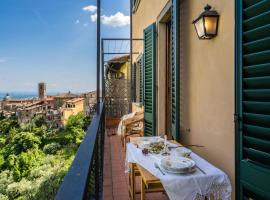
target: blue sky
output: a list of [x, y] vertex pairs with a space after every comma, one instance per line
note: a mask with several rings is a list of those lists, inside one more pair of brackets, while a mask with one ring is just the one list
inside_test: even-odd
[[[70, 90], [74, 92], [89, 91], [94, 90], [96, 86], [95, 68], [96, 60], [96, 35], [95, 10], [96, 0], [1, 0], [0, 7], [0, 92], [29, 91], [36, 91], [38, 81], [43, 81], [47, 83], [47, 88], [48, 92], [62, 92]], [[129, 32], [128, 18], [129, 12], [129, 0], [102, 0], [102, 37], [129, 37]]]

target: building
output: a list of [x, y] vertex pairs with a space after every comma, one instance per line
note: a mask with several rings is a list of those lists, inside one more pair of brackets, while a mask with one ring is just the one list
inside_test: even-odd
[[84, 98], [84, 108], [85, 114], [89, 116], [93, 113], [95, 112], [96, 104], [96, 92], [94, 91], [91, 92], [83, 93], [79, 95], [80, 98]]
[[74, 98], [74, 99], [66, 101], [61, 108], [61, 121], [63, 125], [65, 125], [67, 121], [70, 116], [75, 115], [81, 112], [84, 112], [84, 98]]
[[[193, 149], [194, 151], [227, 173], [235, 189], [235, 152], [234, 115], [235, 111], [234, 98], [234, 41], [233, 37], [234, 33], [234, 1], [220, 0], [205, 1], [189, 0], [174, 1], [164, 0], [137, 0], [132, 15], [132, 31], [133, 38], [144, 38], [144, 45], [141, 45], [141, 56], [133, 55], [133, 62], [142, 67], [144, 71], [153, 72], [143, 74], [144, 80], [152, 80], [150, 85], [145, 84], [141, 85], [143, 97], [136, 100], [142, 99], [146, 116], [146, 130], [151, 130], [146, 134], [155, 135], [166, 133], [171, 138], [176, 139], [184, 144], [201, 144], [204, 148]], [[211, 40], [199, 40], [192, 21], [197, 18], [202, 11], [207, 2], [216, 10], [221, 12], [219, 31], [219, 35]], [[143, 59], [149, 61], [144, 63]]]
[[17, 109], [25, 106], [30, 105], [38, 101], [38, 99], [34, 98], [24, 98], [12, 99], [10, 95], [8, 93], [3, 99], [1, 102], [1, 107], [3, 111], [16, 112]]
[[130, 79], [130, 55], [125, 55], [121, 56], [115, 57], [111, 59], [107, 62], [106, 71], [106, 78], [109, 79]]
[[35, 116], [42, 116], [44, 115], [46, 111], [46, 107], [43, 101], [37, 101], [37, 102], [30, 104], [24, 106], [17, 109], [16, 113], [18, 120], [19, 124], [26, 123], [27, 123], [32, 120]]
[[78, 95], [73, 93], [70, 92], [72, 91], [67, 91], [69, 92], [53, 96], [55, 100], [55, 104], [56, 108], [60, 108], [64, 103], [64, 102], [78, 97]]

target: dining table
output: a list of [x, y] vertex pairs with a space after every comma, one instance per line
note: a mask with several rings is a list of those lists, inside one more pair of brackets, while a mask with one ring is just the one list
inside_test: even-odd
[[203, 200], [207, 199], [222, 200], [230, 200], [231, 198], [232, 189], [230, 181], [226, 173], [216, 167], [192, 151], [188, 158], [192, 160], [196, 163], [194, 170], [189, 173], [171, 173], [161, 167], [161, 160], [169, 156], [173, 159], [180, 155], [176, 154], [176, 149], [184, 146], [175, 141], [166, 141], [167, 153], [157, 153], [143, 152], [143, 149], [138, 144], [143, 141], [159, 139], [160, 141], [160, 137], [135, 137], [127, 144], [126, 153], [126, 172], [129, 172], [129, 166], [136, 165], [143, 175], [141, 185], [142, 183], [141, 192], [141, 200], [144, 200], [145, 196], [145, 187], [148, 182], [151, 183], [151, 179], [156, 184], [160, 183], [162, 185], [156, 191], [165, 191], [170, 200]]

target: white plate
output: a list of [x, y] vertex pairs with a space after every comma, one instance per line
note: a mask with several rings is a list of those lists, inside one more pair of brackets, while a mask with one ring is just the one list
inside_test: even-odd
[[194, 168], [196, 163], [192, 160], [191, 159], [182, 157], [169, 156], [164, 158], [161, 161], [161, 165], [164, 169], [175, 172], [184, 172], [188, 171], [193, 168]]
[[184, 147], [179, 147], [175, 149], [175, 153], [179, 156], [187, 157], [191, 155], [192, 151], [191, 150]]
[[150, 144], [163, 141], [163, 139], [159, 137], [141, 137], [143, 138], [139, 138], [141, 139], [137, 141], [137, 145], [138, 145], [140, 149], [149, 148]]
[[175, 171], [173, 170], [168, 169], [161, 165], [161, 168], [168, 173], [175, 174], [187, 174], [192, 173], [196, 171], [196, 166], [193, 167], [186, 170]]

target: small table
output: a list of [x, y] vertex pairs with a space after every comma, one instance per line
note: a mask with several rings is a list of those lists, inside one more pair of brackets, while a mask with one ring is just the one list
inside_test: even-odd
[[[135, 198], [136, 193], [140, 193], [141, 195], [141, 200], [144, 200], [145, 198], [145, 193], [158, 192], [163, 192], [165, 191], [160, 180], [160, 179], [155, 176], [154, 176], [147, 170], [140, 165], [139, 164], [131, 163], [129, 166], [130, 170], [129, 183], [129, 189], [130, 195], [132, 200], [136, 199]], [[140, 192], [136, 192], [136, 182], [135, 180], [136, 176], [141, 176], [141, 190]], [[174, 140], [170, 140], [171, 143], [180, 145], [181, 144]], [[131, 140], [130, 138], [130, 143], [135, 142], [136, 138], [132, 138]]]
[[[170, 199], [185, 200], [194, 199], [198, 197], [204, 198], [212, 194], [214, 198], [226, 199], [226, 200], [231, 198], [231, 194], [232, 188], [228, 177], [225, 173], [208, 162], [204, 159], [199, 156], [195, 153], [191, 153], [191, 157], [196, 163], [198, 170], [190, 174], [172, 174], [165, 171], [165, 176], [155, 167], [155, 163], [159, 163], [163, 157], [162, 155], [149, 154], [148, 156], [143, 155], [142, 150], [138, 148], [138, 146], [134, 144], [134, 140], [139, 138], [132, 138], [131, 144], [127, 144], [126, 159], [128, 163], [136, 165], [139, 173], [141, 177], [141, 199], [144, 200], [146, 192], [155, 192], [166, 191], [166, 193]], [[171, 145], [177, 145], [176, 147], [181, 145], [175, 141], [170, 141]], [[173, 148], [171, 153], [173, 156], [175, 151]], [[133, 198], [134, 200], [135, 195], [133, 192]], [[133, 184], [135, 181], [133, 178]]]

